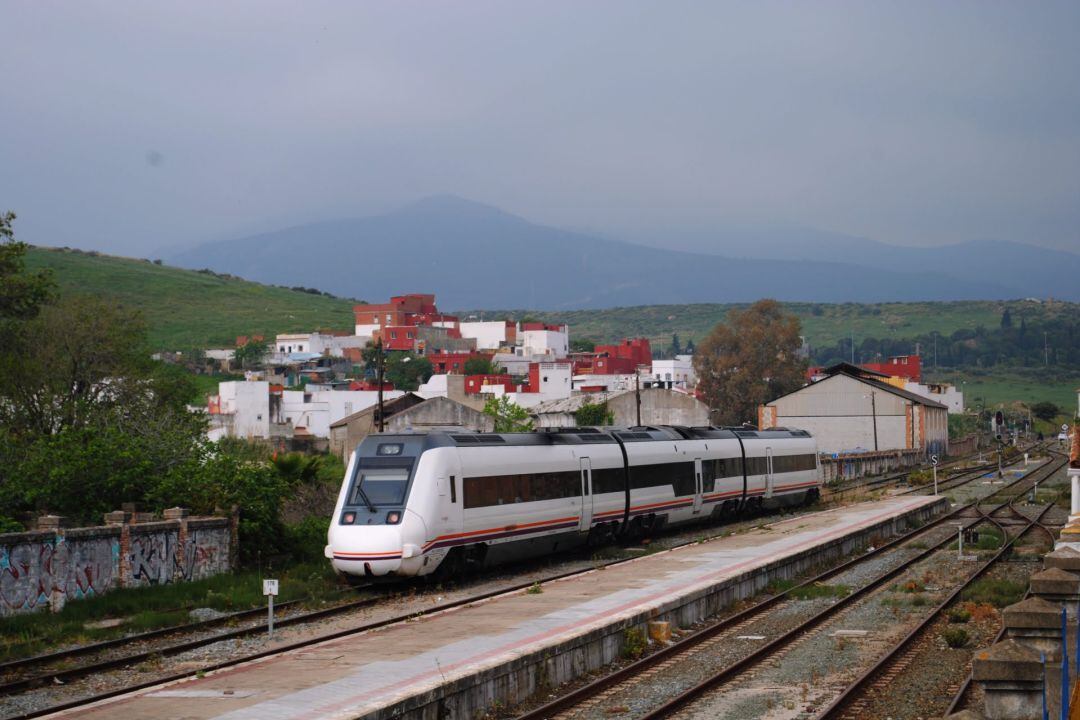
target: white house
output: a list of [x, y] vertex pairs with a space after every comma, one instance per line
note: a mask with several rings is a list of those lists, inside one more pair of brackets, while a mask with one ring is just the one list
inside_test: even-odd
[[693, 389], [696, 385], [697, 379], [693, 368], [692, 355], [678, 355], [671, 359], [653, 359], [652, 364], [652, 379], [667, 386], [688, 389]]
[[468, 321], [459, 323], [459, 329], [462, 337], [475, 339], [477, 350], [494, 350], [506, 345], [513, 345], [516, 337], [516, 328], [514, 323], [506, 321]]
[[270, 438], [270, 418], [269, 383], [264, 381], [229, 381], [219, 383], [219, 392], [217, 396], [210, 396], [208, 403], [208, 410], [211, 417], [211, 439], [217, 439], [225, 435], [244, 438]]
[[311, 353], [317, 355], [329, 355], [335, 357], [343, 357], [345, 348], [362, 348], [371, 340], [371, 336], [345, 335], [335, 335], [314, 332], [308, 333], [278, 334], [274, 346], [276, 354], [285, 356], [300, 353]]
[[536, 359], [543, 357], [550, 359], [558, 359], [565, 358], [569, 351], [569, 331], [567, 325], [554, 325], [542, 323], [521, 323], [518, 335], [518, 347], [514, 352], [521, 356], [530, 356]]
[[[375, 405], [378, 400], [378, 391], [324, 391], [311, 392], [286, 390], [282, 392], [282, 398], [278, 422], [289, 423], [295, 428], [304, 428], [315, 437], [328, 438], [331, 424], [354, 413]], [[402, 396], [403, 391], [383, 391], [384, 402]]]
[[965, 408], [963, 392], [950, 383], [918, 383], [909, 381], [904, 384], [905, 389], [912, 392], [947, 406], [949, 414], [962, 414]]

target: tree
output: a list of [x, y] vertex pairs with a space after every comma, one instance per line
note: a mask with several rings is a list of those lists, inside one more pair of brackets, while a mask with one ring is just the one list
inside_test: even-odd
[[466, 361], [464, 365], [463, 371], [465, 375], [496, 375], [502, 372], [488, 357], [481, 356], [479, 357], [473, 357]]
[[1000, 327], [1003, 329], [1011, 328], [1013, 324], [1009, 308], [1006, 307], [1001, 317], [1000, 323]]
[[684, 350], [684, 354], [693, 355], [695, 351], [695, 346], [692, 339], [688, 341]]
[[677, 355], [682, 353], [682, 347], [680, 343], [679, 337], [677, 333], [673, 333], [671, 344], [671, 356], [673, 357]]
[[569, 350], [572, 352], [594, 352], [596, 343], [592, 340], [585, 338], [575, 338], [570, 340], [569, 345]]
[[527, 411], [523, 408], [512, 402], [508, 396], [504, 395], [497, 398], [492, 397], [488, 399], [483, 410], [484, 414], [491, 416], [494, 420], [494, 432], [527, 432], [533, 429], [533, 424]]
[[575, 422], [579, 427], [600, 426], [609, 426], [614, 424], [614, 414], [608, 407], [606, 402], [599, 403], [583, 403], [579, 409], [575, 412]]
[[248, 368], [257, 367], [261, 365], [269, 354], [269, 349], [267, 345], [263, 343], [253, 341], [249, 341], [235, 350], [234, 355], [234, 360], [238, 363], [241, 368]]
[[418, 389], [419, 385], [427, 381], [433, 373], [433, 364], [425, 357], [403, 352], [393, 352], [388, 354], [385, 362], [384, 379], [393, 384], [396, 389], [412, 391]]
[[25, 243], [15, 241], [12, 224], [16, 217], [13, 212], [0, 213], [0, 322], [7, 320], [21, 320], [34, 317], [53, 292], [54, 286], [49, 272], [44, 270], [33, 273], [26, 272], [24, 265], [25, 256], [29, 246]]
[[144, 342], [144, 326], [139, 315], [100, 298], [87, 296], [69, 296], [44, 306], [37, 317], [22, 323], [16, 341], [0, 355], [0, 422], [25, 432], [51, 434], [68, 427], [79, 428], [87, 426], [112, 408], [140, 408], [162, 402], [155, 390], [155, 384], [171, 382], [164, 372], [155, 376], [156, 364], [149, 359]]
[[699, 379], [698, 388], [713, 411], [714, 423], [732, 425], [756, 421], [756, 410], [759, 405], [802, 385], [806, 366], [796, 353], [801, 345], [799, 320], [794, 316], [784, 313], [781, 305], [773, 299], [762, 299], [744, 310], [735, 309], [729, 312], [726, 321], [717, 325], [696, 349], [693, 358], [694, 369]]
[[1058, 406], [1052, 402], [1044, 401], [1036, 403], [1031, 406], [1031, 412], [1035, 417], [1045, 421], [1052, 421], [1060, 412]]

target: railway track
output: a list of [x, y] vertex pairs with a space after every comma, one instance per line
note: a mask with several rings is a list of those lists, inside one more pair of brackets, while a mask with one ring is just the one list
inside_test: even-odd
[[[1009, 534], [1004, 526], [999, 525], [1003, 532], [1005, 541], [995, 554], [980, 566], [966, 582], [951, 593], [928, 615], [882, 658], [852, 683], [829, 705], [814, 717], [818, 720], [860, 720], [866, 717], [867, 704], [871, 696], [890, 684], [911, 665], [915, 657], [915, 645], [958, 599], [963, 591], [986, 573], [1010, 551], [1015, 543], [1030, 530], [1040, 528], [1049, 534], [1052, 542], [1054, 535], [1040, 521], [1053, 506], [1051, 502], [1035, 518], [1030, 519], [1017, 512], [1026, 522], [1015, 534]], [[1063, 458], [1051, 464], [1051, 472], [1058, 470], [1065, 465]], [[1011, 500], [1006, 507], [1014, 511]], [[993, 511], [984, 517], [992, 517]], [[961, 692], [966, 691], [967, 682]]]
[[[667, 717], [716, 687], [740, 675], [806, 635], [810, 630], [855, 604], [917, 563], [932, 556], [953, 542], [956, 535], [952, 529], [920, 551], [871, 580], [849, 594], [803, 620], [796, 621], [773, 639], [725, 663], [717, 670], [695, 680], [672, 699], [650, 708], [642, 714], [635, 712], [642, 709], [622, 701], [650, 691], [641, 689], [644, 679], [664, 672], [665, 682], [671, 682], [670, 676], [689, 673], [702, 667], [705, 659], [717, 648], [726, 648], [742, 640], [765, 640], [761, 636], [749, 634], [766, 612], [774, 616], [801, 591], [821, 584], [874, 558], [878, 558], [953, 522], [959, 521], [970, 527], [986, 522], [988, 517], [1009, 506], [1010, 500], [997, 505], [988, 514], [978, 511], [983, 500], [975, 500], [923, 527], [885, 544], [871, 552], [847, 562], [678, 641], [646, 657], [520, 716], [518, 720], [539, 720], [543, 718], [570, 718], [591, 716], [599, 704], [608, 705], [607, 712], [634, 713], [632, 717], [653, 719]], [[1024, 492], [1026, 487], [1060, 468], [1062, 461], [1058, 460], [1035, 470], [1005, 487]], [[974, 517], [964, 517], [966, 512], [974, 512]], [[1007, 550], [1011, 544], [999, 550], [999, 555]]]

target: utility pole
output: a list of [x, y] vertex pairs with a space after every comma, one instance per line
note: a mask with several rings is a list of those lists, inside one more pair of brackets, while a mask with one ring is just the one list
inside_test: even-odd
[[875, 452], [878, 452], [879, 448], [878, 443], [878, 437], [876, 421], [876, 393], [872, 388], [871, 390], [872, 415], [873, 421], [874, 445]]
[[641, 406], [640, 383], [640, 367], [635, 367], [635, 390], [636, 412], [636, 425], [640, 427], [641, 425]]
[[384, 432], [383, 409], [384, 358], [382, 338], [380, 333], [376, 346], [377, 355], [376, 362], [377, 396], [377, 428], [379, 433]]

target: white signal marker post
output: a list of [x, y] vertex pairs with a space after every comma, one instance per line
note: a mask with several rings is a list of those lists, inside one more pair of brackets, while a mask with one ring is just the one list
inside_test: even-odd
[[263, 592], [268, 598], [268, 637], [272, 637], [273, 632], [274, 610], [273, 606], [274, 602], [274, 597], [278, 595], [279, 589], [279, 581], [276, 579], [263, 579]]
[[932, 468], [934, 488], [934, 496], [938, 495], [938, 490], [937, 473], [936, 471], [939, 460], [937, 455], [931, 455]]

